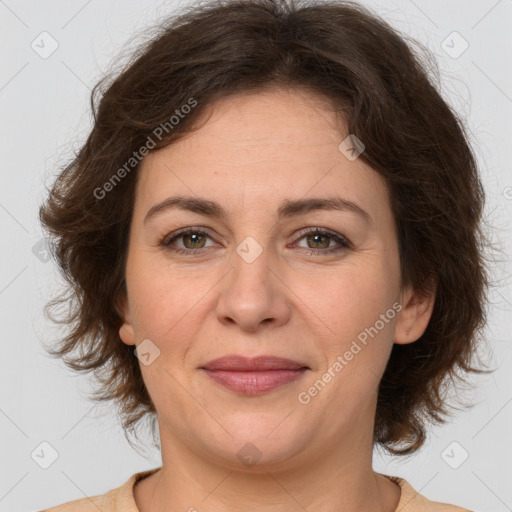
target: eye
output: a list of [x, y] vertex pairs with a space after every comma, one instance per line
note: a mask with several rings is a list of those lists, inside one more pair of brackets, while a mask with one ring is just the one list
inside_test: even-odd
[[[323, 255], [338, 252], [352, 247], [350, 242], [343, 236], [337, 233], [327, 230], [319, 228], [302, 230], [300, 240], [305, 239], [307, 247], [296, 245], [299, 249], [306, 249], [307, 255]], [[206, 246], [207, 239], [213, 240], [206, 230], [202, 228], [184, 228], [176, 232], [170, 234], [161, 241], [161, 245], [170, 250], [178, 254], [194, 254], [197, 252], [204, 252], [213, 246]]]
[[301, 233], [301, 237], [299, 240], [305, 239], [307, 246], [305, 249], [310, 249], [308, 253], [310, 255], [319, 255], [337, 252], [350, 248], [351, 246], [350, 242], [343, 236], [333, 232], [319, 228], [315, 228]]
[[[193, 253], [197, 250], [209, 248], [205, 246], [207, 238], [211, 238], [207, 232], [200, 228], [185, 228], [174, 233], [162, 240], [161, 244], [167, 248], [177, 253]], [[182, 247], [178, 246], [178, 248], [172, 246], [175, 242], [181, 240]]]

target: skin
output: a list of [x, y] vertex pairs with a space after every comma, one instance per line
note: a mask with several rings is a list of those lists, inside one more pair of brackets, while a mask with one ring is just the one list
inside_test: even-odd
[[[149, 154], [140, 165], [126, 267], [127, 296], [120, 307], [124, 321], [119, 334], [125, 344], [136, 345], [149, 338], [161, 353], [149, 366], [140, 364], [145, 384], [157, 410], [162, 452], [162, 470], [136, 484], [133, 495], [141, 512], [198, 510], [295, 512], [299, 510], [359, 512], [394, 512], [399, 502], [401, 488], [372, 469], [372, 438], [378, 386], [394, 343], [414, 343], [426, 328], [432, 312], [434, 296], [423, 297], [410, 289], [401, 289], [398, 246], [388, 193], [383, 178], [359, 158], [351, 162], [337, 147], [349, 133], [326, 100], [307, 91], [278, 89], [222, 99], [209, 107], [210, 118], [199, 129], [167, 147]], [[257, 397], [238, 394], [214, 382], [198, 368], [213, 359], [229, 354], [282, 356], [305, 363], [310, 369], [298, 380]], [[398, 301], [403, 309], [381, 329], [324, 389], [305, 406], [296, 398], [327, 371], [364, 329], [371, 326]], [[276, 210], [284, 199], [322, 198], [339, 196], [356, 203], [370, 215], [371, 222], [350, 211], [318, 210], [277, 221]], [[167, 209], [143, 222], [150, 207], [175, 194], [205, 198], [220, 203], [227, 212], [224, 219], [177, 209]], [[235, 250], [250, 235], [261, 245], [262, 252], [250, 265]], [[333, 239], [303, 235], [303, 229], [320, 227], [346, 237], [352, 245], [346, 249]], [[208, 236], [178, 238], [169, 246], [162, 245], [176, 230], [188, 227], [207, 227]], [[262, 455], [256, 465], [246, 466], [236, 455], [250, 441]], [[188, 250], [188, 254], [176, 254], [170, 247]], [[324, 253], [335, 246], [339, 252]]]

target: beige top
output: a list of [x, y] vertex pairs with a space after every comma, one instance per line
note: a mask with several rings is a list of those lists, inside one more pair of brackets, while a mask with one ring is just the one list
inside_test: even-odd
[[[134, 499], [133, 489], [136, 482], [158, 471], [160, 468], [154, 469], [134, 474], [121, 486], [110, 491], [103, 495], [80, 499], [69, 502], [41, 511], [44, 512], [139, 512]], [[472, 512], [467, 509], [462, 508], [452, 505], [435, 502], [429, 500], [415, 491], [411, 485], [405, 480], [397, 477], [383, 475], [399, 485], [401, 489], [401, 498], [395, 512]]]

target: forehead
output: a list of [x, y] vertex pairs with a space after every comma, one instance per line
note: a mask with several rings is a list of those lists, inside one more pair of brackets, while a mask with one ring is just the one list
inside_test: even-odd
[[206, 108], [204, 117], [209, 121], [200, 128], [200, 137], [205, 141], [215, 141], [223, 146], [222, 150], [228, 150], [231, 145], [236, 146], [237, 153], [261, 151], [261, 146], [271, 147], [275, 153], [282, 147], [283, 152], [324, 145], [330, 142], [334, 143], [340, 138], [345, 128], [339, 114], [335, 114], [333, 105], [326, 98], [302, 89], [286, 89], [276, 88], [268, 91], [240, 94], [218, 100]]
[[142, 162], [139, 172], [138, 196], [142, 195], [145, 203], [164, 200], [165, 196], [180, 193], [193, 194], [220, 202], [232, 201], [244, 196], [245, 205], [254, 200], [254, 204], [280, 202], [284, 199], [337, 194], [365, 205], [370, 210], [386, 206], [388, 199], [387, 189], [383, 178], [360, 159], [350, 160], [339, 146], [349, 135], [341, 117], [327, 99], [303, 90], [275, 89], [275, 90], [227, 97], [208, 106], [198, 129], [160, 150], [150, 153]]

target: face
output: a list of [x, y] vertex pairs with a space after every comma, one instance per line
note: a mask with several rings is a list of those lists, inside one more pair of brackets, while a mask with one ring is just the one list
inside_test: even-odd
[[[409, 343], [420, 337], [428, 322], [432, 307], [409, 290], [401, 290], [398, 245], [388, 192], [383, 178], [361, 160], [338, 148], [348, 135], [327, 101], [306, 92], [278, 90], [228, 98], [213, 104], [209, 120], [193, 133], [163, 149], [150, 153], [143, 161], [139, 171], [126, 268], [127, 298], [123, 305], [122, 342], [141, 346], [146, 361], [140, 363], [144, 381], [158, 413], [162, 448], [180, 445], [203, 459], [238, 468], [252, 455], [263, 465], [279, 468], [335, 450], [346, 439], [344, 450], [361, 449], [361, 443], [371, 443], [378, 385], [394, 343]], [[269, 356], [289, 359], [306, 369], [245, 372], [204, 370], [210, 361], [226, 356], [258, 357]], [[168, 201], [177, 196], [191, 201]]]

